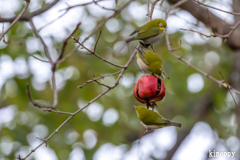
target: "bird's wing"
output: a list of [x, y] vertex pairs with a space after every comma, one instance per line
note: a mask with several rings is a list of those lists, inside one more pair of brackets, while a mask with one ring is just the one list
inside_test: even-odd
[[128, 36], [131, 36], [138, 32], [141, 28], [142, 27], [140, 27], [136, 29]]
[[140, 39], [144, 39], [156, 36], [160, 33], [160, 31], [158, 27], [153, 27], [155, 28], [147, 29], [143, 28], [140, 30], [139, 31], [136, 38]]
[[145, 64], [149, 66], [149, 65], [146, 60], [145, 57], [146, 53], [145, 53], [144, 49], [139, 48], [141, 49], [136, 48], [138, 51], [138, 55], [140, 59], [141, 57], [141, 59]]
[[156, 118], [158, 119], [154, 119], [156, 120], [152, 123], [155, 125], [162, 125], [166, 124], [166, 125], [171, 123], [171, 121], [166, 119], [164, 119], [160, 117]]
[[156, 61], [160, 62], [162, 65], [162, 61], [159, 55], [153, 52], [148, 50], [149, 51], [145, 51], [147, 52], [145, 57], [146, 61], [146, 63], [150, 64]]

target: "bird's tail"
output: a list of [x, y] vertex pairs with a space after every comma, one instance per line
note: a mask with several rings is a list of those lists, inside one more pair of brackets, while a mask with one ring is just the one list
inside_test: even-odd
[[180, 127], [181, 129], [181, 124], [179, 123], [174, 122], [170, 122], [170, 125], [173, 126]]
[[132, 37], [130, 38], [125, 40], [126, 43], [128, 43], [136, 39], [134, 38], [136, 37]]

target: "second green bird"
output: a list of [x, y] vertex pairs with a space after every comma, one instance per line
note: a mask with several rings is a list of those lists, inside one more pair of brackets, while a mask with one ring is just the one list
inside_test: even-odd
[[162, 74], [164, 74], [169, 80], [169, 78], [166, 74], [163, 69], [163, 66], [162, 61], [159, 55], [152, 51], [148, 49], [143, 46], [144, 44], [140, 42], [140, 49], [136, 48], [138, 51], [137, 58], [137, 62], [140, 68], [143, 70], [152, 72], [154, 74], [161, 76], [163, 79]]

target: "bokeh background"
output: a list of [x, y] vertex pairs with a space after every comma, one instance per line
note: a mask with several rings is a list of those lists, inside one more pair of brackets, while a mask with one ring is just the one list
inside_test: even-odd
[[[170, 79], [163, 79], [166, 86], [166, 97], [158, 103], [157, 111], [167, 118], [182, 124], [182, 128], [169, 127], [156, 130], [152, 133], [143, 136], [144, 128], [139, 124], [133, 105], [141, 105], [133, 96], [133, 88], [137, 80], [143, 75], [135, 60], [131, 63], [117, 87], [95, 102], [74, 117], [49, 140], [48, 147], [42, 146], [27, 159], [46, 160], [140, 160], [161, 159], [188, 160], [202, 160], [209, 159], [224, 160], [229, 158], [208, 158], [209, 150], [237, 152], [232, 159], [239, 160], [239, 138], [240, 133], [238, 111], [231, 95], [227, 90], [169, 54], [164, 36], [160, 41], [155, 44], [155, 49], [163, 59], [164, 68]], [[26, 93], [26, 84], [29, 83], [33, 97], [41, 103], [52, 104], [53, 95], [51, 84], [51, 65], [30, 57], [28, 53], [33, 54], [38, 57], [46, 60], [42, 44], [35, 36], [28, 22], [18, 21], [5, 37], [9, 44], [0, 41], [0, 160], [11, 160], [16, 159], [18, 155], [25, 156], [42, 141], [35, 137], [45, 138], [53, 132], [69, 115], [50, 113], [33, 106], [30, 102]], [[181, 39], [182, 47], [174, 53], [182, 56], [194, 65], [221, 81], [220, 70], [227, 81], [234, 87], [239, 89], [239, 48], [234, 48], [218, 37], [207, 38], [196, 33], [183, 31], [179, 28], [192, 29], [210, 35], [212, 32], [208, 25], [203, 23], [194, 17], [191, 13], [182, 8], [175, 8], [167, 20], [169, 37], [173, 47], [177, 47]], [[99, 94], [106, 89], [95, 83], [91, 83], [78, 90], [76, 87], [95, 76], [117, 72], [119, 69], [103, 62], [92, 55], [87, 55], [85, 49], [79, 49], [56, 69], [56, 79], [59, 96], [59, 102], [57, 109], [68, 112], [73, 112], [82, 107]], [[115, 63], [122, 65], [126, 63], [138, 42], [132, 42], [127, 46], [124, 41], [133, 30], [147, 22], [146, 10], [147, 6], [145, 0], [133, 1], [115, 17], [111, 19], [101, 28], [102, 34], [96, 50], [98, 54]], [[58, 58], [62, 44], [80, 21], [82, 22], [74, 36], [80, 36], [80, 41], [89, 35], [98, 24], [113, 14], [113, 11], [103, 9], [93, 3], [88, 5], [70, 9], [65, 15], [43, 28], [40, 33], [47, 45], [54, 60]], [[38, 29], [60, 16], [68, 6], [90, 2], [89, 0], [60, 0], [56, 5], [44, 13], [33, 18], [34, 23]], [[4, 18], [12, 17], [19, 14], [26, 3], [21, 0], [0, 0], [0, 16]], [[206, 0], [201, 2], [230, 12], [234, 11], [235, 0]], [[153, 14], [153, 19], [158, 18], [165, 19], [165, 13], [175, 0], [165, 0], [161, 7], [158, 1]], [[215, 16], [232, 26], [238, 22], [239, 17], [218, 11], [209, 9]], [[27, 12], [34, 12], [53, 0], [33, 0], [30, 4]], [[117, 4], [112, 0], [100, 2], [98, 4], [110, 8], [118, 8], [128, 1], [119, 0]], [[93, 49], [99, 31], [85, 43], [86, 47]], [[108, 84], [114, 84], [116, 77], [112, 76], [99, 81]], [[76, 46], [73, 40], [70, 40], [66, 49], [66, 54]], [[0, 23], [0, 28], [8, 29], [9, 23]], [[233, 92], [235, 99], [239, 103], [239, 95]], [[200, 13], [206, 16], [208, 11]], [[22, 43], [24, 47], [17, 44]]]

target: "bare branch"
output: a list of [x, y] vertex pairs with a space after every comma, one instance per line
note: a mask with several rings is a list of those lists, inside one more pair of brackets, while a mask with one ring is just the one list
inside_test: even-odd
[[26, 0], [26, 4], [22, 11], [20, 13], [11, 24], [6, 31], [1, 34], [0, 37], [0, 42], [1, 40], [4, 36], [13, 26], [21, 17], [26, 11], [29, 5], [30, 1], [31, 0]]
[[[41, 8], [33, 12], [27, 14], [23, 14], [19, 19], [19, 21], [28, 21], [34, 17], [35, 16], [39, 15], [48, 10], [51, 8], [61, 0], [54, 0], [53, 2], [48, 4]], [[16, 18], [17, 17], [7, 18], [1, 18], [0, 16], [0, 22], [13, 22]]]
[[44, 48], [44, 51], [46, 56], [49, 60], [52, 65], [53, 61], [52, 60], [47, 46], [43, 39], [39, 34], [35, 26], [32, 21], [32, 19], [30, 19], [29, 22], [31, 26], [33, 31], [37, 38], [39, 38], [39, 39], [41, 42]]
[[[166, 34], [166, 42], [168, 47], [169, 53], [181, 61], [185, 63], [190, 67], [191, 67], [200, 73], [204, 75], [208, 78], [213, 80], [214, 81], [220, 85], [218, 86], [222, 86], [226, 88], [227, 88], [227, 85], [221, 81], [218, 80], [208, 74], [195, 66], [191, 64], [191, 63], [184, 59], [183, 58], [182, 56], [179, 56], [173, 53], [170, 45], [168, 34]], [[231, 87], [232, 91], [233, 90], [238, 94], [240, 94], [240, 91], [237, 90]]]
[[171, 52], [175, 51], [181, 48], [182, 43], [181, 39], [180, 42], [179, 46], [175, 48], [171, 48]]
[[[159, 0], [154, 0], [156, 1], [152, 2], [150, 14], [149, 13], [150, 17], [149, 15], [149, 21], [153, 20], [152, 19], [153, 12], [156, 4], [158, 1], [161, 1]], [[165, 1], [163, 0], [162, 0], [161, 4]]]
[[182, 0], [180, 1], [179, 1], [170, 7], [166, 13], [166, 19], [165, 17], [166, 21], [171, 11], [175, 8], [179, 6], [188, 1], [189, 0]]
[[[133, 1], [135, 0], [129, 0], [128, 2], [123, 5], [123, 6], [116, 10], [118, 11], [116, 12], [111, 16], [107, 18], [107, 19], [103, 21], [97, 26], [95, 28], [89, 36], [84, 39], [81, 43], [82, 44], [83, 44], [92, 36], [104, 25], [107, 21], [114, 17], [126, 7]], [[64, 61], [74, 53], [81, 45], [80, 44], [71, 51], [64, 57], [58, 62], [60, 63]]]
[[219, 72], [221, 76], [224, 81], [224, 82], [227, 86], [227, 88], [229, 91], [232, 97], [239, 112], [240, 114], [240, 109], [231, 91], [231, 88], [227, 81], [225, 80], [221, 72], [219, 70]]
[[44, 60], [43, 60], [37, 57], [33, 54], [29, 53], [23, 43], [18, 41], [14, 41], [10, 40], [6, 41], [3, 39], [4, 43], [9, 44], [18, 45], [22, 47], [28, 55], [29, 55], [38, 60], [42, 62], [49, 63], [51, 62]]
[[[190, 67], [191, 67], [200, 73], [204, 75], [208, 78], [212, 79], [214, 81], [220, 85], [218, 86], [222, 86], [226, 88], [229, 87], [226, 84], [221, 81], [218, 80], [206, 73], [200, 69], [193, 65], [189, 62], [182, 58], [184, 57], [180, 56], [179, 56], [173, 53], [172, 51], [173, 51], [170, 44], [169, 38], [166, 30], [166, 41], [169, 53], [181, 61], [185, 63]], [[172, 6], [169, 9], [166, 14], [166, 18], [167, 18], [171, 10], [174, 9], [174, 8], [179, 6], [185, 2], [189, 0], [183, 0], [181, 1], [180, 1], [176, 3]], [[238, 90], [234, 89], [233, 89], [236, 93], [240, 94], [240, 92]]]
[[65, 114], [72, 115], [72, 113], [60, 111], [58, 110], [59, 109], [55, 110], [49, 108], [46, 108], [42, 110], [44, 111], [51, 112], [55, 112], [57, 114]]
[[109, 88], [113, 88], [111, 86], [107, 85], [104, 84], [97, 81], [94, 75], [92, 76], [94, 77], [92, 81], [96, 82], [98, 85], [101, 85], [105, 87], [111, 89]]
[[60, 129], [73, 117], [87, 107], [94, 102], [107, 93], [111, 90], [115, 88], [119, 83], [120, 79], [122, 78], [123, 74], [133, 60], [137, 52], [136, 53], [136, 49], [132, 54], [128, 61], [122, 70], [121, 70], [119, 75], [116, 81], [114, 86], [110, 88], [107, 89], [107, 90], [100, 94], [96, 97], [93, 99], [83, 107], [79, 109], [68, 117], [56, 130], [45, 139], [44, 139], [45, 141], [40, 144], [35, 148], [32, 150], [31, 151], [26, 157], [22, 158], [19, 155], [20, 160], [24, 160], [28, 157], [40, 147], [48, 141], [51, 137], [57, 133], [58, 133], [59, 129]]
[[[124, 68], [124, 66], [121, 66], [111, 62], [105, 59], [97, 54], [93, 51], [92, 51], [84, 46], [82, 42], [81, 44], [77, 39], [72, 36], [71, 36], [73, 40], [74, 38], [74, 41], [80, 45], [89, 52], [90, 55], [94, 55], [98, 58], [102, 60], [100, 61], [103, 61], [116, 67], [120, 68]], [[97, 44], [96, 42], [95, 46], [95, 48]]]
[[164, 0], [162, 0], [160, 4], [161, 8], [164, 2]]
[[187, 31], [189, 31], [197, 33], [208, 38], [212, 37], [216, 37], [218, 35], [207, 35], [197, 31], [190, 29], [186, 29], [180, 28], [180, 30]]
[[68, 12], [66, 10], [64, 13], [55, 19], [49, 22], [38, 29], [38, 31], [39, 33], [42, 29], [51, 24], [62, 17]]
[[214, 34], [208, 35], [205, 34], [191, 29], [186, 29], [180, 28], [180, 30], [189, 31], [194, 32], [206, 37], [207, 38], [214, 37], [227, 38], [232, 34], [234, 30], [236, 30], [239, 25], [240, 25], [240, 20], [230, 31], [228, 34], [224, 35], [218, 35], [218, 34], [214, 32]]
[[196, 0], [192, 0], [195, 2], [200, 5], [210, 8], [223, 12], [234, 15], [240, 15], [240, 13], [231, 12], [227, 11], [214, 7], [207, 5]]
[[81, 22], [79, 22], [76, 27], [70, 35], [64, 40], [63, 45], [61, 51], [61, 52], [58, 59], [56, 63], [60, 63], [58, 61], [60, 61], [62, 59], [65, 49], [67, 45], [67, 42], [71, 37], [78, 29], [81, 24]]
[[147, 0], [147, 12], [146, 16], [148, 16], [148, 22], [151, 21], [150, 16], [150, 0]]
[[96, 5], [105, 10], [108, 10], [116, 12], [118, 11], [116, 9], [108, 8], [105, 7], [98, 4], [98, 3], [94, 1]]
[[31, 95], [30, 88], [29, 90], [29, 86], [27, 83], [27, 92], [29, 99], [33, 105], [39, 108], [54, 108], [54, 107], [50, 105], [46, 105], [40, 104], [34, 100], [33, 99]]
[[[113, 1], [111, 0], [100, 0], [96, 1], [94, 0], [91, 2], [81, 4], [73, 5], [74, 6], [69, 6], [66, 8], [60, 10], [58, 11], [69, 10], [73, 8], [78, 7], [86, 6], [93, 3], [98, 4], [98, 2], [107, 1]], [[102, 6], [101, 5], [101, 7], [102, 7]]]
[[209, 25], [213, 33], [213, 35], [217, 35], [216, 34], [212, 27], [210, 18], [208, 9], [207, 8], [207, 12]]
[[89, 80], [84, 83], [83, 84], [78, 86], [77, 88], [81, 88], [87, 84], [100, 79], [104, 79], [106, 77], [113, 76], [118, 74], [122, 71], [119, 71], [111, 74], [101, 75], [101, 77], [95, 78], [91, 80]]
[[100, 32], [96, 42], [94, 48], [93, 52], [97, 51], [96, 50], [97, 45], [101, 35], [101, 29]]

